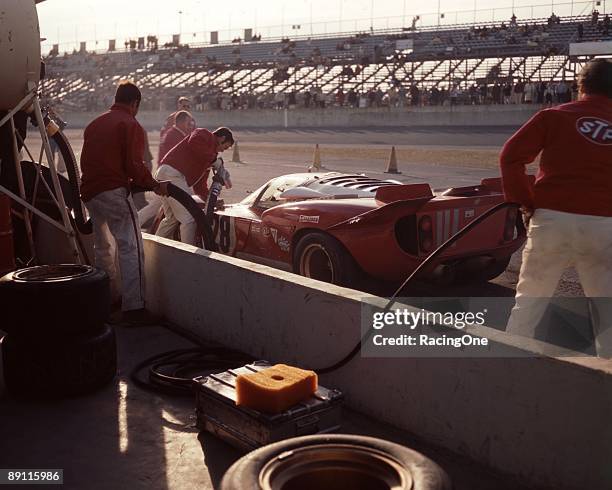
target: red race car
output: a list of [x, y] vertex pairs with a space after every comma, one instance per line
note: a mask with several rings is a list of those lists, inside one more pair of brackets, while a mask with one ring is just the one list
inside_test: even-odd
[[[396, 181], [374, 179], [363, 175], [336, 173], [302, 173], [285, 175], [272, 179], [239, 203], [227, 205], [215, 211], [213, 231], [219, 251], [233, 256], [283, 269], [316, 279], [346, 286], [354, 285], [363, 275], [385, 281], [398, 282], [403, 280], [435, 249], [471, 221], [495, 205], [503, 202], [500, 179], [485, 179], [478, 185], [433, 192], [428, 184], [402, 184]], [[422, 279], [459, 279], [467, 277], [486, 281], [498, 276], [506, 269], [511, 256], [525, 241], [525, 229], [517, 225], [517, 209], [507, 208], [499, 211], [477, 226], [438, 257], [423, 273]]]

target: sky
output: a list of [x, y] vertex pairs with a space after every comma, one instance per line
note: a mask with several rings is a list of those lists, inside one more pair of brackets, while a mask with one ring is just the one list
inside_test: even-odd
[[[87, 41], [87, 50], [106, 49], [108, 39], [116, 39], [119, 47], [126, 39], [155, 34], [162, 40], [170, 40], [172, 34], [181, 33], [181, 43], [194, 43], [208, 41], [210, 31], [218, 31], [221, 41], [244, 35], [243, 29], [250, 28], [266, 37], [320, 34], [366, 30], [372, 25], [376, 29], [410, 26], [412, 18], [420, 14], [422, 23], [427, 25], [465, 23], [476, 20], [484, 22], [508, 20], [514, 9], [518, 18], [548, 17], [553, 10], [559, 15], [589, 13], [596, 2], [548, 2], [540, 0], [436, 0], [425, 2], [401, 0], [232, 0], [226, 3], [209, 0], [46, 0], [37, 6], [42, 37], [48, 38], [43, 44], [43, 53], [47, 53], [53, 43], [59, 43], [61, 51], [70, 50], [82, 41]], [[612, 0], [608, 0], [607, 12], [612, 6]], [[603, 13], [605, 1], [598, 8]]]

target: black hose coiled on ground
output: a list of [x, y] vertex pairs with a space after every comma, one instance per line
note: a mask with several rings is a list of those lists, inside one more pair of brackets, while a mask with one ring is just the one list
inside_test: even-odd
[[[252, 357], [235, 350], [204, 342], [195, 335], [177, 326], [166, 323], [166, 327], [197, 345], [196, 347], [173, 350], [152, 356], [142, 361], [132, 370], [130, 377], [135, 384], [141, 388], [149, 391], [179, 396], [193, 396], [193, 390], [195, 383], [195, 379], [207, 374], [215, 373], [242, 366], [253, 361]], [[142, 372], [147, 370], [147, 376]]]

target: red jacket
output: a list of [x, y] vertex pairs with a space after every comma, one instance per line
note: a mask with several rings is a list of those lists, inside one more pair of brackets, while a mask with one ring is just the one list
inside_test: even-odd
[[158, 162], [161, 162], [167, 153], [183, 139], [188, 135], [184, 133], [176, 126], [172, 126], [165, 134], [160, 143], [158, 157]]
[[[160, 142], [166, 134], [174, 125], [176, 121], [176, 115], [182, 110], [177, 110], [169, 115], [160, 131]], [[196, 127], [195, 119], [192, 117], [190, 117], [190, 123], [189, 128], [192, 132]]]
[[144, 130], [137, 121], [130, 113], [127, 106], [120, 104], [114, 104], [109, 110], [92, 121], [85, 129], [80, 163], [82, 173], [81, 194], [83, 201], [87, 201], [102, 192], [122, 187], [129, 188], [131, 182], [147, 189], [153, 189], [157, 183], [143, 162], [144, 146]]
[[162, 160], [160, 164], [165, 164], [171, 166], [176, 169], [184, 175], [188, 186], [193, 187], [195, 192], [204, 198], [207, 193], [206, 181], [208, 176], [210, 167], [217, 157], [217, 140], [213, 133], [204, 128], [197, 128], [187, 137], [169, 151]]
[[[604, 216], [612, 216], [612, 99], [602, 96], [588, 96], [579, 101], [565, 104], [538, 112], [516, 133], [510, 138], [503, 148], [500, 159], [504, 190], [507, 201], [516, 202], [533, 209], [542, 208], [577, 214]], [[524, 168], [542, 152], [539, 169], [534, 186], [529, 184]]]

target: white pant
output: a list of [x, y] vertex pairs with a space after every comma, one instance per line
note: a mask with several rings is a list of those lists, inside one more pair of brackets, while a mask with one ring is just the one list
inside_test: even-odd
[[548, 305], [548, 298], [553, 296], [562, 273], [569, 266], [574, 266], [578, 273], [585, 295], [592, 298], [591, 306], [597, 312], [593, 316], [593, 327], [598, 355], [612, 358], [612, 218], [568, 213], [544, 209], [537, 209], [532, 217], [527, 235], [528, 239], [523, 253], [522, 264], [516, 294], [516, 301], [507, 326], [507, 332], [514, 334], [532, 337], [538, 324], [542, 318]]
[[152, 219], [154, 219], [162, 205], [161, 197], [153, 192], [148, 192], [144, 194], [148, 204], [138, 211], [138, 217], [139, 225], [142, 229], [143, 225]]
[[[172, 198], [162, 196], [161, 200], [164, 213], [164, 218], [161, 222], [156, 235], [168, 238], [173, 238], [177, 227], [180, 222], [180, 229], [181, 241], [188, 244], [195, 245], [195, 237], [197, 226], [193, 217], [179, 202]], [[186, 192], [190, 195], [194, 192], [187, 184], [184, 175], [174, 168], [168, 165], [161, 165], [156, 173], [156, 179], [160, 181], [169, 181]]]
[[[125, 311], [143, 308], [145, 304], [144, 273], [144, 261], [142, 237], [138, 224], [136, 210], [132, 199], [125, 188], [117, 188], [97, 195], [89, 201], [85, 203], [92, 219], [94, 236], [95, 264], [106, 271], [111, 281], [111, 293], [114, 300], [122, 295], [122, 310]], [[117, 270], [117, 257], [119, 265], [121, 278], [121, 289], [119, 285]]]

